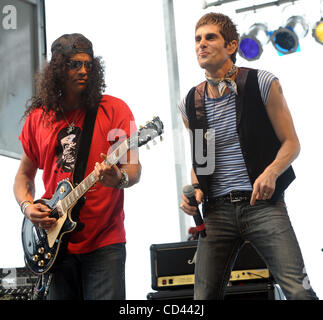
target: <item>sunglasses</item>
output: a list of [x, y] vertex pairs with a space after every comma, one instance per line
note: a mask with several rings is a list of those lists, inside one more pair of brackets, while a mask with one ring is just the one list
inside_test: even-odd
[[80, 70], [84, 64], [86, 71], [91, 71], [92, 67], [93, 67], [93, 63], [88, 61], [84, 61], [72, 60], [68, 63], [70, 69], [73, 70], [73, 69]]

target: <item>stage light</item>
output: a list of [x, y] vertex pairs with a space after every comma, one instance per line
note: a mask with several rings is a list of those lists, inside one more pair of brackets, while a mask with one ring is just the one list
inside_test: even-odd
[[250, 61], [259, 59], [263, 51], [263, 47], [269, 40], [268, 31], [266, 25], [261, 23], [257, 23], [252, 25], [248, 31], [248, 33], [241, 36], [239, 47], [239, 54], [245, 59]]
[[312, 34], [315, 39], [318, 43], [323, 44], [323, 18], [321, 18], [321, 20], [317, 22], [314, 28], [313, 27], [313, 32]]
[[305, 37], [308, 32], [308, 26], [305, 21], [303, 17], [299, 16], [293, 16], [289, 18], [285, 27], [281, 27], [271, 34], [271, 40], [276, 50], [283, 55], [288, 54], [295, 52], [299, 49], [299, 39]]

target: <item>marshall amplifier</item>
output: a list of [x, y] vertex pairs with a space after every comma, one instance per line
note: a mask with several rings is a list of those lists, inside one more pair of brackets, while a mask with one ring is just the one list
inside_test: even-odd
[[150, 246], [151, 262], [152, 288], [155, 290], [184, 287], [193, 287], [194, 281], [195, 254], [197, 247], [197, 240], [193, 240], [191, 241], [162, 244], [154, 244]]
[[[176, 289], [193, 288], [194, 282], [195, 255], [197, 247], [197, 240], [183, 242], [160, 244], [154, 244], [150, 246], [151, 262], [151, 269], [152, 289], [157, 290], [169, 290]], [[266, 279], [266, 281], [270, 278], [270, 274], [265, 263], [249, 242], [245, 242], [239, 253], [232, 271], [230, 279], [230, 282], [253, 280], [257, 281]]]

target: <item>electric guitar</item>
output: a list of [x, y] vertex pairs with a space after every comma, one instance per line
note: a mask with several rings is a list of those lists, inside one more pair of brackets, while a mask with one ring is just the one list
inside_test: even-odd
[[[28, 218], [24, 218], [22, 226], [22, 242], [26, 266], [33, 272], [40, 275], [48, 272], [54, 265], [57, 260], [59, 251], [63, 251], [67, 244], [66, 239], [69, 233], [75, 230], [78, 223], [73, 221], [72, 210], [77, 203], [81, 198], [98, 180], [93, 170], [85, 179], [74, 188], [71, 182], [67, 178], [59, 182], [55, 192], [51, 199], [41, 199], [34, 202], [43, 203], [51, 209], [50, 217], [57, 217], [57, 224], [48, 230], [43, 229], [34, 225]], [[163, 124], [158, 116], [137, 131], [128, 139], [121, 143], [104, 161], [109, 165], [116, 164], [122, 156], [126, 154], [128, 150], [142, 146], [163, 133]]]

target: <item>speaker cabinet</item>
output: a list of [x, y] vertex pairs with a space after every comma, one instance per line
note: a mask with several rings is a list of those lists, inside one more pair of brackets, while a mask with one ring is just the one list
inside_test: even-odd
[[[224, 299], [225, 300], [276, 300], [275, 291], [275, 287], [273, 282], [263, 282], [259, 283], [255, 283], [251, 284], [249, 283], [245, 283], [242, 285], [236, 285], [227, 287]], [[193, 288], [186, 289], [182, 289], [159, 291], [155, 292], [151, 292], [147, 294], [147, 300], [170, 300], [174, 299], [189, 300], [193, 300], [194, 294]]]

